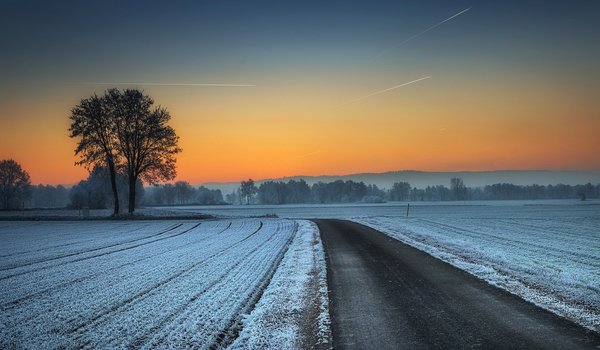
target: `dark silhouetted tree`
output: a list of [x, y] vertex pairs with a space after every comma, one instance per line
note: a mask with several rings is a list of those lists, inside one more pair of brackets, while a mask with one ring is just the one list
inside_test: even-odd
[[395, 183], [394, 183], [391, 190], [390, 191], [390, 199], [393, 201], [404, 201], [409, 199], [411, 188], [410, 184], [406, 182], [397, 182]]
[[29, 206], [35, 208], [59, 208], [66, 207], [69, 202], [69, 192], [64, 186], [60, 185], [55, 187], [50, 185], [42, 185], [40, 184], [35, 186], [31, 186], [31, 197], [29, 201]]
[[188, 204], [193, 200], [194, 194], [194, 189], [188, 182], [184, 181], [179, 181], [174, 184], [176, 193], [177, 193], [178, 203], [181, 204]]
[[113, 215], [119, 214], [119, 199], [116, 176], [119, 157], [117, 146], [117, 139], [114, 134], [115, 128], [115, 121], [113, 115], [107, 108], [106, 103], [106, 97], [99, 97], [94, 95], [86, 99], [82, 99], [79, 104], [72, 109], [70, 118], [71, 120], [71, 125], [69, 129], [70, 137], [80, 139], [74, 152], [82, 159], [75, 164], [86, 166], [89, 172], [96, 166], [108, 167], [112, 193], [114, 198], [114, 204]]
[[241, 199], [239, 195], [239, 187], [237, 190], [233, 191], [225, 196], [225, 201], [230, 204], [241, 204]]
[[171, 117], [167, 110], [161, 107], [153, 108], [154, 101], [147, 95], [136, 89], [128, 89], [121, 91], [117, 89], [111, 89], [105, 95], [107, 108], [114, 119], [114, 130], [116, 141], [116, 147], [119, 154], [123, 159], [123, 168], [128, 178], [129, 192], [129, 201], [128, 212], [133, 213], [135, 209], [136, 197], [136, 184], [139, 179], [151, 184], [173, 179], [176, 175], [175, 165], [176, 161], [175, 155], [182, 150], [177, 146], [178, 138], [173, 128], [167, 125]]
[[451, 192], [454, 200], [464, 200], [466, 199], [467, 189], [462, 179], [460, 178], [452, 178], [451, 181]]
[[242, 180], [240, 189], [241, 195], [245, 197], [246, 199], [247, 206], [250, 202], [250, 198], [254, 196], [257, 192], [257, 186], [256, 188], [254, 181], [251, 179], [246, 180], [248, 181], [243, 181]]
[[11, 209], [20, 207], [24, 201], [29, 197], [31, 184], [29, 174], [21, 168], [20, 164], [11, 159], [0, 161], [0, 194], [3, 209]]
[[224, 203], [223, 196], [221, 190], [217, 189], [211, 190], [203, 186], [199, 186], [197, 190], [197, 196], [196, 200], [198, 204], [205, 205], [209, 205], [222, 204]]

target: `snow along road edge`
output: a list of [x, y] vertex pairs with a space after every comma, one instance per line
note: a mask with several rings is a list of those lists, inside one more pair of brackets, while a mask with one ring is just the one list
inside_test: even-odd
[[273, 277], [253, 311], [243, 319], [243, 331], [228, 349], [331, 349], [331, 333], [325, 257], [323, 246], [317, 226], [312, 222], [304, 220], [298, 220], [298, 231]]
[[596, 310], [590, 309], [580, 305], [565, 302], [554, 290], [540, 287], [533, 280], [528, 280], [526, 276], [519, 275], [518, 271], [505, 266], [504, 269], [485, 257], [474, 257], [471, 251], [450, 249], [443, 240], [437, 240], [434, 236], [420, 235], [405, 224], [401, 226], [399, 222], [393, 227], [376, 222], [377, 217], [354, 217], [349, 220], [372, 228], [460, 269], [494, 286], [504, 290], [544, 309], [578, 324], [596, 333], [600, 333], [600, 313]]

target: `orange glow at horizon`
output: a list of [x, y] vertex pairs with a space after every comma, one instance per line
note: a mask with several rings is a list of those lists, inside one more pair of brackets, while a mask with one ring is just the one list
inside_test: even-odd
[[[427, 80], [351, 104], [345, 102], [387, 86], [382, 82], [367, 81], [363, 84], [331, 86], [311, 86], [301, 82], [295, 87], [262, 87], [237, 89], [191, 90], [161, 88], [145, 89], [157, 102], [168, 109], [173, 117], [171, 124], [179, 135], [183, 151], [178, 158], [178, 179], [193, 183], [238, 181], [248, 178], [261, 179], [300, 175], [333, 175], [400, 170], [445, 171], [527, 169], [600, 170], [600, 140], [597, 136], [600, 124], [598, 103], [575, 88], [512, 83], [498, 77], [494, 85], [475, 79], [458, 81], [445, 76]], [[27, 170], [35, 184], [73, 184], [86, 177], [86, 170], [74, 165], [76, 158], [73, 153], [75, 141], [68, 138], [68, 112], [80, 99], [94, 92], [69, 90], [41, 99], [34, 94], [9, 105], [3, 113], [0, 134], [0, 159], [13, 158]]]

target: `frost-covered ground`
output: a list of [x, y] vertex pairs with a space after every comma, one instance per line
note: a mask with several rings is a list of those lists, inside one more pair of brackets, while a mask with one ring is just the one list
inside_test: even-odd
[[543, 206], [519, 205], [511, 207], [502, 207], [485, 209], [464, 207], [462, 213], [440, 210], [437, 215], [414, 213], [415, 217], [392, 216], [358, 217], [352, 220], [372, 227], [469, 272], [476, 276], [549, 310], [573, 320], [595, 331], [600, 331], [600, 205]]
[[[172, 215], [206, 214], [223, 217], [241, 217], [275, 215], [284, 218], [348, 218], [356, 216], [403, 216], [406, 211], [406, 202], [390, 202], [377, 204], [357, 203], [335, 204], [296, 204], [274, 205], [257, 205], [183, 206], [159, 207], [150, 208], [156, 212], [167, 211]], [[571, 211], [579, 212], [581, 208], [595, 208], [597, 212], [600, 207], [600, 200], [594, 199], [583, 202], [573, 199], [566, 200], [513, 200], [491, 201], [469, 201], [411, 202], [411, 215], [429, 216], [448, 215], [464, 215], [466, 211], [471, 216], [484, 216], [492, 214], [497, 215], [519, 215], [522, 211], [524, 215], [543, 207], [543, 211], [561, 216], [568, 215]]]
[[306, 344], [328, 344], [329, 338], [323, 251], [315, 226], [311, 222], [276, 219], [246, 219], [242, 220], [187, 221], [0, 222], [0, 348], [180, 348], [269, 347], [273, 348], [302, 346]]
[[328, 295], [326, 275], [326, 265], [323, 247], [317, 227], [313, 222], [301, 221], [297, 237], [291, 244], [285, 257], [255, 309], [244, 321], [244, 329], [231, 348], [238, 349], [263, 349], [267, 348], [278, 349], [328, 349], [331, 345], [331, 338]]
[[600, 200], [595, 199], [583, 202], [576, 200], [475, 201], [457, 202], [411, 202], [409, 218], [406, 218], [407, 203], [317, 205], [292, 205], [272, 206], [264, 205], [209, 207], [190, 206], [174, 208], [173, 212], [204, 213], [214, 215], [246, 216], [271, 214], [291, 218], [320, 218], [324, 217], [350, 219], [369, 225], [452, 264], [540, 306], [600, 332]]

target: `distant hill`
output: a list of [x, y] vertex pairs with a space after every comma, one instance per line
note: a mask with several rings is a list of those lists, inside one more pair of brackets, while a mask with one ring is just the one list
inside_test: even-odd
[[[545, 185], [562, 183], [572, 185], [589, 183], [596, 184], [600, 183], [600, 171], [562, 171], [540, 170], [515, 170], [460, 172], [431, 172], [407, 170], [379, 173], [366, 173], [345, 175], [299, 176], [260, 180], [256, 181], [257, 186], [266, 181], [283, 181], [304, 179], [310, 185], [317, 182], [331, 182], [339, 179], [344, 180], [361, 181], [367, 184], [374, 184], [381, 188], [388, 189], [396, 182], [408, 182], [412, 187], [423, 188], [428, 186], [443, 185], [449, 187], [450, 179], [454, 177], [462, 178], [465, 184], [470, 187], [478, 187], [498, 183], [510, 183], [518, 185], [530, 185], [534, 184]], [[203, 185], [211, 189], [220, 189], [225, 193], [229, 193], [239, 187], [239, 182], [210, 182]]]

